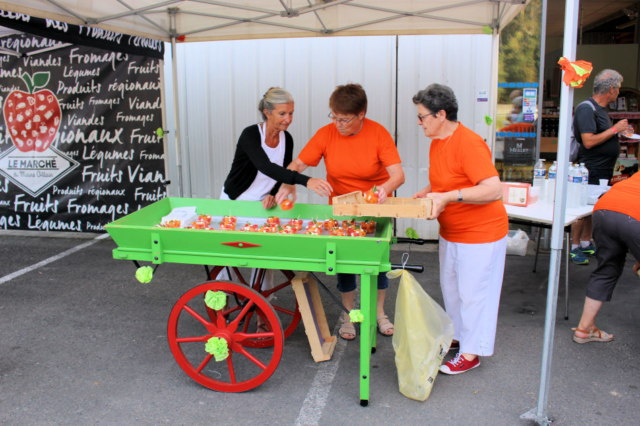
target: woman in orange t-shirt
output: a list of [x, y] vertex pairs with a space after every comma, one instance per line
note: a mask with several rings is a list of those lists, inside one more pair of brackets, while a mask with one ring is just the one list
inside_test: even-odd
[[430, 150], [429, 185], [415, 194], [414, 198], [432, 198], [433, 205], [430, 220], [437, 219], [440, 225], [440, 281], [446, 310], [454, 325], [454, 341], [451, 349], [459, 347], [459, 353], [452, 359], [441, 366], [440, 371], [447, 374], [461, 374], [480, 365], [479, 356], [492, 356], [494, 348], [499, 300], [503, 278], [508, 228], [508, 217], [501, 201], [502, 191], [497, 171], [492, 162], [490, 151], [483, 139], [457, 121], [458, 104], [454, 93], [448, 86], [433, 84], [418, 92], [412, 99], [418, 110], [418, 124], [422, 126], [425, 136], [432, 139]]
[[[323, 158], [327, 172], [327, 181], [333, 189], [331, 197], [357, 191], [367, 191], [376, 187], [379, 195], [378, 203], [384, 203], [388, 195], [404, 183], [404, 175], [399, 154], [392, 138], [388, 131], [378, 123], [365, 118], [367, 107], [367, 98], [364, 90], [359, 84], [348, 84], [336, 87], [330, 98], [329, 105], [331, 112], [329, 116], [334, 122], [319, 129], [294, 161], [287, 167], [300, 173], [310, 166], [316, 167]], [[377, 324], [379, 332], [386, 336], [391, 336], [395, 330], [384, 311], [384, 302], [388, 280], [385, 273], [379, 273], [377, 283]], [[341, 293], [344, 306], [349, 310], [353, 309], [357, 277], [353, 274], [338, 274], [338, 288]], [[339, 336], [346, 340], [353, 340], [356, 336], [356, 331], [348, 316], [343, 314]], [[275, 198], [278, 204], [292, 192], [295, 201], [295, 186], [283, 184]]]
[[610, 301], [617, 283], [623, 272], [628, 251], [637, 259], [632, 271], [637, 274], [640, 269], [640, 173], [636, 173], [628, 179], [617, 183], [596, 202], [592, 216], [593, 228], [593, 237], [598, 249], [596, 250], [597, 268], [591, 273], [586, 292], [585, 303], [579, 325], [574, 330], [573, 340], [578, 343], [599, 342], [609, 342], [614, 339], [614, 335], [598, 329], [595, 324], [596, 317], [605, 302]]

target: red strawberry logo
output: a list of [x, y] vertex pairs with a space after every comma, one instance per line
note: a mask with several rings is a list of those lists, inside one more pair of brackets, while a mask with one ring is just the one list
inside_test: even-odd
[[50, 72], [33, 73], [33, 80], [29, 74], [25, 73], [21, 76], [30, 92], [13, 91], [8, 95], [3, 106], [3, 112], [6, 125], [13, 143], [17, 149], [23, 152], [37, 151], [42, 152], [46, 150], [55, 139], [61, 123], [61, 109], [58, 101], [53, 92], [47, 89], [42, 89], [34, 92], [35, 89], [46, 86], [50, 78]]

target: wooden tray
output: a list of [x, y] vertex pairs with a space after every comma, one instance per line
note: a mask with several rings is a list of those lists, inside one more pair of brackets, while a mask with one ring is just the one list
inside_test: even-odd
[[351, 193], [339, 196], [333, 198], [333, 216], [360, 216], [383, 217], [410, 218], [427, 219], [431, 212], [432, 200], [427, 198], [416, 199], [410, 198], [392, 197], [388, 197], [384, 204], [371, 204], [365, 202], [363, 194], [359, 190]]

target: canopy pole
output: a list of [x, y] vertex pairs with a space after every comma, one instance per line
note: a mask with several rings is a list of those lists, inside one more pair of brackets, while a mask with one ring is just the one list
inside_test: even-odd
[[494, 25], [492, 36], [491, 57], [490, 92], [488, 97], [492, 100], [489, 104], [489, 115], [493, 120], [490, 126], [489, 145], [491, 153], [491, 160], [495, 166], [496, 134], [497, 108], [498, 98], [498, 84], [499, 62], [499, 32], [501, 29], [498, 25], [499, 21], [497, 18], [499, 15], [499, 3], [494, 6], [494, 17], [493, 21]]
[[[551, 372], [552, 354], [556, 314], [559, 275], [564, 232], [564, 221], [566, 209], [567, 178], [569, 155], [569, 147], [574, 93], [572, 88], [562, 83], [561, 87], [558, 150], [558, 166], [555, 197], [553, 222], [552, 229], [551, 249], [544, 337], [539, 395], [537, 407], [522, 415], [520, 418], [534, 420], [541, 425], [548, 425], [552, 422], [547, 415], [550, 376]], [[575, 61], [576, 51], [577, 25], [579, 6], [579, 0], [567, 0], [565, 14], [563, 56], [571, 61]]]
[[171, 24], [172, 69], [173, 90], [174, 104], [174, 128], [175, 153], [178, 183], [178, 197], [183, 197], [183, 188], [182, 165], [181, 155], [180, 134], [180, 119], [179, 96], [178, 89], [177, 66], [177, 51], [175, 31], [176, 27], [176, 9], [169, 9]]
[[541, 22], [540, 49], [539, 72], [538, 97], [538, 105], [536, 131], [537, 135], [536, 140], [536, 159], [540, 158], [541, 140], [542, 120], [544, 96], [544, 80], [545, 62], [546, 40], [547, 12], [547, 0], [542, 0], [542, 9], [541, 13], [542, 17]]

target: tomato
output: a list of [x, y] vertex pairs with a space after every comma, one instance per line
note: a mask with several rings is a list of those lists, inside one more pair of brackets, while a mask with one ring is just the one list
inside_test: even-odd
[[344, 228], [346, 230], [351, 227], [356, 225], [356, 220], [355, 218], [351, 220], [343, 220], [342, 223], [342, 228]]
[[289, 234], [296, 234], [299, 229], [295, 227], [287, 225], [285, 225], [283, 229], [282, 233]]
[[379, 199], [378, 195], [378, 191], [375, 185], [374, 186], [371, 190], [365, 192], [364, 195], [365, 201], [366, 203], [370, 203], [377, 204]]
[[367, 234], [375, 233], [376, 226], [376, 222], [372, 220], [367, 220], [369, 221], [363, 221], [361, 224], [361, 228], [365, 230]]
[[329, 235], [332, 236], [342, 236], [344, 235], [344, 231], [342, 228], [338, 227], [334, 227], [330, 229], [329, 230]]
[[287, 198], [280, 204], [280, 209], [284, 211], [286, 210], [290, 210], [293, 208], [294, 204], [291, 200]]
[[337, 225], [337, 221], [331, 218], [329, 218], [324, 221], [324, 226], [326, 230], [329, 230], [333, 228]]
[[193, 229], [204, 229], [208, 226], [207, 225], [205, 222], [206, 221], [198, 220], [196, 221], [191, 223], [192, 226], [190, 227]]
[[270, 224], [274, 224], [278, 225], [280, 224], [280, 220], [279, 217], [275, 216], [271, 216], [267, 218], [267, 223]]
[[234, 231], [235, 229], [235, 223], [227, 222], [228, 223], [222, 222], [220, 222], [220, 230], [223, 231]]
[[223, 216], [222, 218], [222, 222], [225, 223], [233, 223], [235, 224], [237, 220], [236, 216]]
[[353, 237], [362, 237], [366, 236], [366, 231], [360, 227], [358, 226], [356, 226], [350, 230], [350, 234], [349, 235]]
[[199, 215], [197, 220], [199, 221], [203, 221], [207, 226], [211, 223], [211, 219], [212, 219], [211, 215]]

